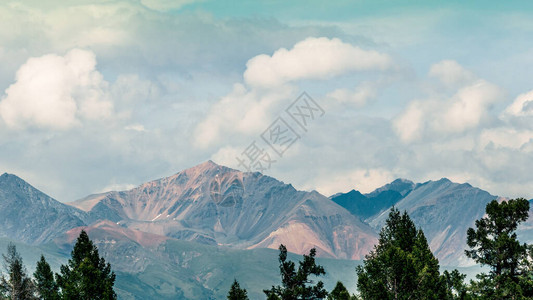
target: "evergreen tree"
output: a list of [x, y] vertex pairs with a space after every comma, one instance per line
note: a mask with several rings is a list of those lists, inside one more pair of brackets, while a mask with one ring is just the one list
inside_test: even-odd
[[39, 299], [46, 300], [55, 300], [59, 299], [59, 295], [58, 288], [57, 284], [54, 278], [54, 275], [49, 265], [42, 254], [40, 259], [37, 263], [36, 270], [33, 275], [37, 292], [39, 296]]
[[357, 285], [363, 299], [371, 300], [376, 299], [448, 299], [449, 295], [444, 280], [440, 275], [438, 261], [431, 252], [426, 239], [422, 230], [417, 230], [414, 224], [406, 212], [402, 214], [396, 209], [392, 208], [385, 225], [380, 232], [379, 242], [371, 253], [366, 256], [362, 266], [357, 267], [358, 280]]
[[62, 299], [75, 299], [92, 300], [101, 299], [105, 300], [118, 298], [113, 289], [116, 275], [112, 272], [110, 264], [105, 262], [104, 258], [100, 258], [97, 247], [92, 242], [85, 231], [81, 231], [73, 250], [71, 253], [71, 258], [66, 265], [62, 265], [60, 269], [60, 274], [57, 274], [57, 282], [60, 288]]
[[486, 206], [486, 216], [475, 222], [476, 229], [470, 227], [467, 232], [467, 244], [471, 249], [465, 251], [466, 255], [481, 265], [489, 266], [490, 270], [488, 274], [481, 273], [477, 277], [479, 281], [472, 283], [472, 290], [474, 295], [486, 299], [533, 299], [533, 285], [531, 267], [531, 257], [532, 251], [530, 245], [520, 243], [517, 238], [516, 230], [519, 224], [528, 219], [529, 203], [526, 199], [519, 198], [499, 203], [495, 199]]
[[241, 289], [239, 284], [237, 280], [235, 278], [234, 281], [228, 293], [227, 298], [229, 300], [247, 300], [250, 298], [248, 298], [246, 289]]
[[4, 264], [4, 269], [8, 276], [2, 275], [0, 279], [0, 292], [3, 297], [14, 300], [20, 300], [35, 299], [35, 290], [31, 279], [27, 274], [25, 266], [23, 265], [23, 261], [14, 244], [10, 243], [7, 247], [7, 255], [3, 254]]
[[443, 273], [443, 276], [447, 289], [449, 292], [449, 299], [454, 300], [465, 300], [472, 299], [469, 293], [467, 293], [468, 289], [467, 285], [463, 282], [466, 277], [466, 274], [462, 274], [456, 269], [449, 273], [446, 269]]
[[327, 298], [329, 300], [353, 300], [356, 298], [353, 296], [351, 296], [346, 288], [342, 283], [343, 282], [338, 281], [336, 284], [335, 288], [330, 292]]
[[303, 261], [299, 261], [299, 266], [297, 270], [294, 262], [290, 261], [287, 261], [287, 250], [284, 245], [280, 245], [279, 263], [280, 273], [282, 281], [282, 286], [272, 286], [272, 288], [268, 290], [263, 290], [269, 300], [278, 299], [288, 300], [311, 299], [323, 299], [327, 297], [327, 292], [324, 288], [323, 281], [318, 281], [315, 286], [312, 281], [308, 277], [312, 275], [316, 276], [325, 275], [324, 268], [315, 262], [316, 250], [315, 248], [311, 249], [309, 255], [303, 255]]

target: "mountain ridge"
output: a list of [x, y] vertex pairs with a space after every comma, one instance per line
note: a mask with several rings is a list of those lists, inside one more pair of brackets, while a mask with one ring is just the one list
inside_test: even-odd
[[16, 175], [5, 173], [0, 176], [0, 236], [11, 238], [32, 244], [37, 244], [47, 242], [51, 240], [70, 228], [85, 225], [87, 224], [88, 215], [82, 211], [62, 203], [50, 197], [37, 189]]
[[[455, 183], [446, 178], [418, 183], [399, 178], [369, 193], [362, 194], [354, 189], [347, 193], [339, 193], [327, 198], [316, 191], [298, 191], [291, 185], [257, 172], [244, 172], [216, 164], [210, 160], [169, 176], [150, 181], [129, 190], [95, 194], [64, 204], [44, 194], [16, 175], [5, 173], [0, 176], [0, 212], [1, 222], [0, 235], [32, 244], [42, 244], [50, 241], [73, 228], [84, 226], [94, 227], [111, 233], [120, 231], [130, 237], [144, 237], [135, 241], [141, 245], [155, 236], [165, 239], [174, 239], [239, 249], [276, 248], [281, 243], [286, 244], [293, 252], [301, 254], [316, 246], [320, 257], [360, 259], [371, 250], [391, 206], [407, 211], [417, 226], [423, 229], [433, 251], [443, 264], [469, 264], [462, 255], [465, 244], [466, 229], [473, 226], [475, 220], [483, 216], [486, 203], [494, 199], [502, 199], [467, 183]], [[519, 230], [521, 236], [532, 241], [533, 220], [528, 220]], [[358, 201], [364, 203], [357, 208], [349, 207]], [[347, 195], [360, 199], [355, 201], [349, 197], [340, 202]]]
[[315, 247], [319, 256], [337, 258], [360, 259], [369, 251], [376, 240], [376, 234], [370, 227], [351, 214], [316, 191], [306, 192], [297, 190], [291, 185], [257, 172], [243, 172], [216, 164], [211, 160], [166, 177], [148, 182], [130, 190], [105, 193], [68, 203], [76, 208], [84, 210], [95, 219], [107, 218], [129, 228], [183, 240], [215, 245], [223, 245], [240, 249], [277, 248], [281, 242], [292, 248], [294, 252], [302, 254]]

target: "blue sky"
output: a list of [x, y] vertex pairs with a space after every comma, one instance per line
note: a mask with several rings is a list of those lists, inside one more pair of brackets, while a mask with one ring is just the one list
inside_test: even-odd
[[[230, 167], [243, 169], [236, 160], [253, 141], [277, 160], [265, 173], [303, 189], [316, 189], [326, 195], [355, 188], [367, 192], [400, 176], [419, 182], [447, 177], [458, 182], [469, 182], [496, 195], [532, 198], [533, 174], [533, 36], [532, 3], [528, 1], [401, 1], [211, 1], [182, 0], [78, 1], [9, 1], [0, 3], [0, 171], [17, 174], [60, 201], [71, 201], [94, 192], [128, 188], [152, 179], [166, 176], [210, 159]], [[312, 121], [305, 130], [295, 127], [300, 137], [280, 158], [260, 137], [278, 117], [287, 117], [285, 109], [305, 90], [326, 113]]]

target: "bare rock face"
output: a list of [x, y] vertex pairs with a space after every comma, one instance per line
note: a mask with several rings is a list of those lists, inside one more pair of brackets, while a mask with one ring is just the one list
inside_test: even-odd
[[71, 229], [54, 239], [54, 243], [61, 249], [63, 253], [69, 253], [74, 245], [82, 230], [86, 231], [103, 256], [113, 263], [114, 268], [119, 271], [134, 273], [144, 271], [147, 266], [155, 260], [160, 259], [159, 246], [170, 238], [167, 237], [125, 228], [107, 220], [102, 220], [88, 226], [76, 227]]
[[87, 214], [83, 211], [57, 201], [51, 198], [33, 187], [17, 176], [6, 173], [0, 176], [0, 236], [31, 244], [37, 244], [47, 242], [74, 227], [81, 226], [86, 224]]
[[107, 193], [88, 197], [68, 204], [85, 211], [91, 216], [92, 220], [107, 219], [132, 229], [183, 240], [215, 245], [223, 245], [240, 249], [263, 248], [276, 248], [283, 242], [291, 252], [302, 254], [316, 246], [319, 256], [337, 258], [360, 259], [371, 250], [376, 241], [376, 233], [358, 218], [319, 193], [298, 191], [291, 186], [259, 173], [245, 173], [215, 164], [209, 161], [169, 177], [146, 183], [129, 191]]

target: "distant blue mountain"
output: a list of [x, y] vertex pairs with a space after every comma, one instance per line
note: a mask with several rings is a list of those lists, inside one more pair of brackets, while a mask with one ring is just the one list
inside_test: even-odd
[[357, 216], [364, 220], [381, 212], [388, 209], [409, 194], [416, 186], [413, 182], [403, 179], [397, 179], [392, 182], [370, 193], [363, 195], [359, 191], [353, 190], [347, 193], [342, 193], [336, 194], [330, 197], [331, 200], [348, 210], [352, 214]]
[[[452, 182], [445, 178], [435, 181], [430, 181], [420, 184], [416, 184], [413, 190], [395, 204], [397, 209], [408, 213], [418, 227], [422, 228], [434, 253], [443, 265], [465, 265], [472, 264], [464, 256], [464, 251], [467, 247], [466, 242], [466, 233], [469, 228], [474, 226], [475, 220], [480, 219], [485, 213], [485, 205], [498, 197], [466, 183], [461, 184]], [[386, 210], [366, 220], [371, 226], [378, 230], [384, 225], [389, 213]]]
[[[455, 183], [445, 178], [439, 180], [416, 184], [408, 180], [398, 179], [367, 194], [363, 194], [355, 190], [345, 193], [340, 193], [330, 197], [330, 199], [367, 223], [378, 232], [384, 225], [389, 213], [389, 209], [393, 206], [408, 213], [418, 227], [422, 228], [434, 253], [443, 265], [464, 266], [472, 264], [464, 255], [464, 251], [467, 247], [466, 242], [466, 233], [469, 227], [474, 227], [475, 220], [479, 219], [484, 216], [486, 204], [495, 199], [504, 199], [472, 186], [467, 183]], [[533, 215], [529, 220], [519, 227], [519, 236], [526, 242], [533, 242]]]

